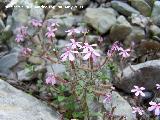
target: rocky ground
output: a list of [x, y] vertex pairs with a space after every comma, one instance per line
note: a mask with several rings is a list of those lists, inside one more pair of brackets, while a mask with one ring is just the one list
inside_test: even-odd
[[[126, 47], [132, 46], [134, 50], [129, 62], [133, 67], [127, 66], [121, 71], [118, 71], [117, 75], [112, 78], [112, 82], [116, 89], [116, 91], [112, 93], [113, 98], [114, 98], [111, 105], [107, 104], [105, 108], [110, 111], [112, 105], [118, 106], [114, 113], [115, 115], [126, 116], [130, 120], [134, 120], [136, 119], [132, 112], [132, 106], [134, 103], [131, 92], [132, 86], [136, 85], [144, 87], [148, 89], [144, 93], [148, 96], [142, 99], [142, 103], [153, 98], [155, 93], [160, 97], [159, 93], [155, 88], [155, 84], [160, 82], [160, 8], [160, 1], [156, 0], [79, 0], [75, 1], [69, 0], [47, 0], [44, 2], [38, 2], [39, 5], [74, 5], [83, 6], [83, 8], [75, 8], [71, 9], [65, 8], [58, 8], [54, 9], [44, 8], [21, 8], [13, 8], [5, 9], [4, 6], [8, 4], [1, 0], [0, 1], [0, 74], [0, 96], [0, 101], [1, 105], [0, 110], [0, 120], [24, 120], [28, 119], [33, 120], [56, 120], [60, 119], [60, 114], [54, 109], [49, 107], [56, 108], [56, 105], [50, 104], [50, 94], [46, 93], [37, 86], [42, 84], [43, 80], [39, 80], [40, 76], [45, 76], [46, 74], [51, 72], [51, 65], [45, 63], [43, 59], [36, 56], [32, 56], [27, 60], [19, 58], [20, 46], [16, 44], [14, 35], [16, 34], [15, 29], [21, 25], [26, 25], [32, 18], [41, 19], [41, 20], [50, 18], [54, 18], [61, 27], [56, 33], [57, 45], [58, 48], [62, 48], [65, 44], [69, 42], [65, 31], [73, 27], [80, 29], [85, 28], [89, 29], [90, 33], [86, 36], [90, 43], [99, 43], [98, 40], [99, 36], [103, 37], [103, 43], [99, 48], [103, 55], [104, 55], [114, 41], [119, 41]], [[36, 3], [31, 0], [18, 0], [15, 4], [23, 6], [35, 6]], [[52, 67], [56, 73], [62, 73], [66, 72], [65, 66], [61, 64], [53, 64]], [[38, 45], [37, 36], [33, 36], [37, 44], [35, 52], [39, 50]], [[28, 31], [31, 36], [36, 32], [32, 28]], [[91, 108], [96, 109], [98, 105], [91, 104]], [[50, 106], [50, 107], [41, 102], [46, 101]], [[31, 94], [37, 98], [35, 98], [23, 92]], [[83, 36], [79, 35], [79, 40], [81, 40]], [[144, 119], [150, 120], [149, 117]], [[147, 112], [145, 116], [149, 116]], [[32, 70], [33, 65], [34, 69]]]

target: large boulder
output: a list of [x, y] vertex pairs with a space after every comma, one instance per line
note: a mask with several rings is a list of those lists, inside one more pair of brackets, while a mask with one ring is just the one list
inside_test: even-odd
[[124, 16], [119, 16], [117, 19], [117, 20], [116, 24], [112, 26], [110, 33], [110, 36], [111, 40], [116, 41], [120, 40], [124, 40], [126, 37], [126, 36], [130, 34], [132, 30], [132, 26], [130, 24], [126, 19]]
[[116, 120], [120, 119], [120, 117], [125, 116], [127, 120], [135, 120], [135, 116], [136, 115], [132, 114], [132, 107], [130, 105], [118, 92], [114, 91], [111, 93], [111, 101], [108, 103], [104, 103], [104, 106], [107, 111], [111, 112], [113, 107], [116, 107], [113, 114], [115, 116], [117, 116], [117, 119]]
[[28, 94], [25, 93], [13, 87], [6, 82], [2, 80], [0, 80], [0, 119], [3, 120], [59, 120], [60, 118], [57, 112], [49, 107], [44, 103], [43, 103], [37, 99]]
[[119, 72], [116, 76], [114, 81], [113, 82], [113, 83], [116, 87], [121, 89], [128, 93], [130, 93], [133, 88], [134, 85], [141, 86], [145, 87], [147, 89], [145, 90], [155, 91], [156, 89], [156, 84], [160, 83], [160, 60], [151, 60], [153, 61], [148, 61], [144, 63], [141, 63], [136, 65], [132, 65], [124, 69], [123, 72]]
[[112, 1], [111, 4], [112, 7], [120, 13], [126, 16], [132, 16], [130, 15], [134, 13], [135, 14], [139, 14], [139, 11], [138, 11], [126, 3], [118, 1]]
[[146, 16], [150, 16], [151, 14], [151, 8], [149, 4], [144, 0], [132, 0], [131, 3], [131, 5], [139, 11], [142, 15]]
[[115, 24], [116, 20], [117, 13], [111, 8], [87, 8], [86, 11], [84, 19], [84, 21], [90, 25], [102, 34], [106, 33], [111, 27], [111, 26]]

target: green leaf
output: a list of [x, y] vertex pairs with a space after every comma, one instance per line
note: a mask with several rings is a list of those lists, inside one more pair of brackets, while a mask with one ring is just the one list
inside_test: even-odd
[[63, 96], [58, 96], [58, 101], [60, 102], [64, 100], [66, 98]]
[[82, 86], [83, 87], [85, 83], [83, 82], [85, 81], [81, 80], [79, 82], [80, 86]]

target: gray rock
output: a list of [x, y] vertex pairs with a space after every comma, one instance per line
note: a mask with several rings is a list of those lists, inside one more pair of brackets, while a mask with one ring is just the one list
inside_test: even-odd
[[[85, 41], [91, 44], [99, 42], [98, 41], [99, 36], [95, 35], [86, 35], [86, 40], [88, 41]], [[83, 37], [82, 38], [81, 36], [80, 41], [83, 42]]]
[[105, 3], [107, 1], [105, 0], [96, 0], [96, 2], [98, 2], [100, 4]]
[[13, 26], [13, 17], [10, 15], [8, 15], [7, 19], [6, 26]]
[[18, 3], [16, 3], [25, 7], [29, 6], [29, 8], [33, 7], [34, 4], [32, 0], [18, 0]]
[[151, 8], [148, 3], [144, 0], [132, 0], [131, 3], [131, 5], [139, 11], [142, 15], [146, 16], [150, 16], [151, 14]]
[[124, 40], [126, 37], [126, 36], [130, 34], [132, 30], [132, 26], [130, 24], [125, 18], [124, 16], [119, 16], [117, 19], [117, 21], [115, 25], [113, 25], [110, 31], [110, 36], [111, 40], [115, 41], [119, 40], [118, 41]]
[[126, 3], [125, 3], [118, 1], [112, 1], [111, 4], [112, 7], [116, 10], [122, 14], [126, 16], [131, 16], [132, 13], [139, 14], [139, 11], [138, 11], [132, 7], [130, 6]]
[[155, 25], [151, 25], [149, 28], [149, 30], [152, 34], [153, 35], [160, 35], [160, 28], [159, 27]]
[[12, 30], [15, 31], [15, 27], [16, 28], [22, 25], [26, 25], [27, 24], [29, 19], [28, 20], [29, 15], [29, 11], [27, 9], [23, 8], [14, 8], [12, 15], [13, 23]]
[[2, 31], [5, 27], [5, 26], [1, 18], [0, 19], [0, 31]]
[[[111, 112], [112, 108], [112, 107], [116, 107], [114, 113], [112, 114], [120, 118], [121, 116], [125, 116], [127, 120], [135, 120], [135, 116], [136, 115], [132, 114], [132, 108], [128, 102], [118, 93], [114, 91], [111, 93], [112, 99], [110, 103], [108, 103], [104, 104], [106, 110], [110, 112]], [[118, 120], [117, 118], [116, 120]]]
[[21, 91], [13, 87], [6, 82], [2, 80], [0, 80], [0, 105], [1, 103], [0, 112], [0, 116], [1, 120], [58, 120], [60, 119], [59, 115], [60, 116], [55, 110], [53, 110], [44, 103], [43, 103], [37, 99], [28, 94]]
[[117, 13], [111, 8], [87, 8], [86, 11], [84, 21], [90, 25], [102, 34], [106, 33], [116, 21], [116, 17]]
[[146, 16], [136, 14], [132, 14], [131, 18], [131, 22], [135, 25], [137, 25], [143, 28], [144, 28], [148, 25], [149, 21], [151, 21], [149, 17], [144, 17]]
[[63, 7], [63, 4], [67, 4], [67, 5], [71, 3], [67, 2], [68, 3], [64, 2], [64, 3], [59, 2], [54, 6], [55, 8], [56, 9], [52, 9], [47, 13], [46, 18], [47, 19], [54, 18], [52, 17], [63, 15], [69, 15], [70, 12], [71, 14], [71, 8], [67, 8], [69, 9], [65, 8], [59, 8], [58, 6], [62, 6]]
[[80, 6], [85, 6], [89, 5], [90, 1], [91, 0], [78, 0], [76, 4]]
[[160, 13], [159, 15], [160, 11], [160, 1], [156, 1], [154, 4], [153, 10], [152, 11], [151, 18], [153, 19], [154, 23], [158, 25], [159, 27], [160, 25]]
[[[138, 65], [133, 65], [128, 67], [123, 70], [123, 75], [122, 72], [119, 72], [115, 78], [115, 80], [113, 82], [116, 87], [121, 89], [125, 91], [126, 92], [130, 93], [133, 88], [134, 85], [136, 85], [140, 87], [141, 86], [145, 87], [146, 89], [151, 91], [155, 91], [155, 86], [156, 88], [155, 84], [160, 82], [159, 80], [160, 76], [160, 60], [151, 60], [153, 61], [148, 61], [144, 63], [136, 64]], [[121, 75], [122, 73], [122, 77], [120, 77]]]
[[32, 72], [29, 68], [19, 71], [18, 73], [17, 71], [17, 76], [19, 81], [27, 81], [35, 79], [37, 77], [38, 77], [39, 72], [40, 73], [44, 73], [46, 70], [45, 66], [41, 65], [40, 66], [36, 66]]
[[[43, 20], [45, 16], [44, 11], [44, 9], [40, 7], [39, 8], [33, 7], [30, 9], [30, 15], [31, 17], [39, 20]], [[37, 11], [38, 11], [38, 12], [37, 13]]]
[[[65, 66], [61, 64], [52, 64], [52, 68], [51, 65], [49, 65], [47, 66], [47, 74], [49, 74], [49, 73], [53, 73], [53, 70], [54, 70], [54, 72], [56, 74], [64, 73], [66, 71]], [[53, 69], [53, 70], [52, 69]]]
[[98, 3], [94, 2], [90, 2], [90, 6], [89, 4], [88, 8], [97, 8], [98, 7]]
[[14, 66], [19, 62], [18, 55], [18, 53], [11, 53], [9, 54], [8, 54], [4, 56], [0, 59], [0, 72], [5, 74], [9, 74], [10, 73], [10, 69]]
[[124, 42], [127, 46], [128, 44], [129, 46], [131, 41], [135, 41], [136, 43], [139, 42], [141, 42], [139, 41], [145, 38], [145, 31], [141, 28], [136, 26], [132, 26], [132, 31], [126, 38], [125, 42]]
[[58, 45], [56, 46], [60, 49], [65, 47], [65, 45], [69, 43], [69, 41], [63, 40], [58, 40]]
[[55, 0], [46, 0], [45, 3], [48, 4], [53, 3], [51, 4], [56, 4], [57, 1]]

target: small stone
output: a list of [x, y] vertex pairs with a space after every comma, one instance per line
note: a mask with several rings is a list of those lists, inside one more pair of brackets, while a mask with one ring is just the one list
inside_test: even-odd
[[151, 14], [151, 8], [145, 0], [132, 0], [131, 3], [131, 5], [139, 11], [142, 15], [146, 16], [150, 16]]
[[139, 11], [138, 11], [132, 7], [130, 6], [126, 3], [118, 1], [112, 1], [111, 4], [112, 7], [116, 10], [122, 14], [126, 16], [131, 16], [131, 14], [136, 13], [134, 14], [139, 14]]
[[4, 56], [0, 59], [0, 72], [5, 74], [9, 74], [10, 73], [10, 69], [14, 66], [19, 62], [18, 55], [18, 53], [11, 53], [9, 54], [8, 54]]
[[36, 78], [37, 78], [39, 73], [44, 73], [46, 70], [46, 68], [42, 65], [38, 66], [36, 66], [33, 70], [32, 72], [29, 68], [19, 71], [18, 73], [17, 71], [17, 76], [19, 81], [30, 81]]
[[84, 21], [100, 32], [102, 34], [106, 33], [111, 27], [111, 26], [115, 24], [116, 20], [116, 15], [117, 15], [115, 11], [111, 8], [87, 8], [86, 11]]
[[68, 45], [69, 43], [69, 41], [63, 40], [58, 40], [58, 45], [56, 46], [60, 49], [65, 47], [67, 43]]
[[[86, 35], [86, 39], [89, 44], [97, 43], [98, 41], [99, 36], [95, 35]], [[83, 38], [82, 36], [79, 40], [79, 41], [83, 42]]]
[[119, 16], [117, 19], [117, 21], [115, 25], [113, 25], [110, 31], [110, 36], [111, 40], [116, 41], [121, 41], [125, 39], [127, 35], [129, 35], [130, 34], [132, 30], [132, 26], [130, 24], [125, 18], [124, 16]]
[[125, 44], [130, 46], [132, 40], [133, 41], [137, 43], [141, 41], [141, 40], [145, 38], [145, 33], [144, 29], [141, 28], [136, 26], [132, 26], [132, 32], [127, 36], [125, 41], [124, 42]]
[[151, 25], [149, 28], [149, 32], [150, 31], [152, 35], [157, 36], [155, 35], [160, 35], [160, 28], [159, 27], [155, 25]]
[[53, 69], [54, 71], [54, 73], [57, 74], [64, 73], [66, 70], [64, 65], [60, 64], [52, 64], [52, 66], [50, 65], [47, 66], [47, 74], [52, 73], [53, 73]]
[[88, 6], [90, 2], [90, 0], [78, 0], [76, 4], [79, 6]]
[[151, 17], [156, 25], [160, 26], [160, 13], [159, 15], [160, 11], [160, 1], [155, 1], [154, 4], [152, 12]]
[[13, 21], [14, 21], [13, 24], [12, 30], [15, 34], [15, 30], [16, 28], [22, 26], [20, 25], [24, 25], [27, 24], [29, 19], [28, 20], [29, 15], [28, 10], [24, 8], [14, 8], [12, 15]]
[[[40, 7], [41, 8], [37, 8], [33, 7], [30, 9], [30, 14], [31, 18], [38, 19], [39, 20], [43, 20], [45, 16], [44, 11], [44, 9]], [[37, 11], [38, 11], [38, 12], [37, 13]]]

